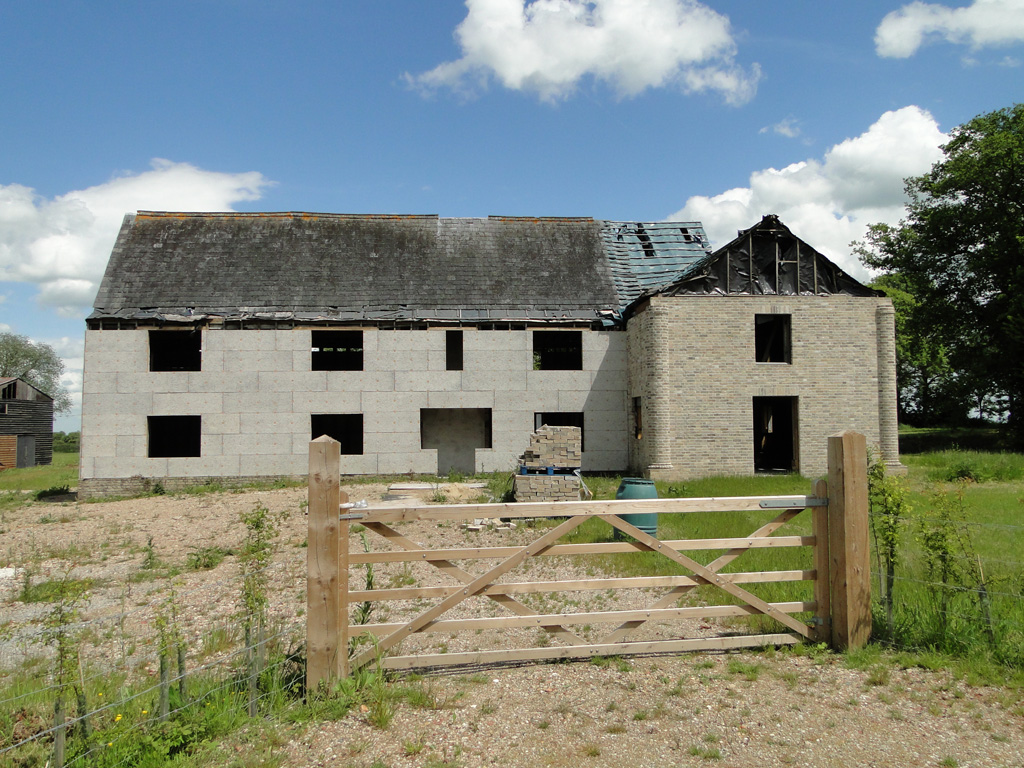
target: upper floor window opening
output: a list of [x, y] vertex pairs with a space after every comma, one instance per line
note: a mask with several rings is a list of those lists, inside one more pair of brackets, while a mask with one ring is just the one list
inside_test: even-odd
[[363, 346], [362, 331], [314, 330], [311, 334], [311, 371], [363, 371]]
[[758, 363], [792, 363], [791, 344], [791, 315], [785, 314], [756, 314], [755, 319], [755, 358]]
[[582, 370], [582, 331], [575, 330], [571, 331], [533, 331], [533, 369], [538, 370]]
[[148, 335], [149, 343], [150, 371], [162, 372], [171, 371], [200, 371], [202, 356], [202, 334], [199, 328], [190, 330], [150, 330]]

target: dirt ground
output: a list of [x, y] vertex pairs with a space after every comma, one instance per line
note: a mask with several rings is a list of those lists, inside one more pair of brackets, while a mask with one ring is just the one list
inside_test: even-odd
[[[371, 727], [368, 712], [356, 711], [341, 720], [290, 731], [277, 750], [285, 766], [426, 766], [675, 766], [717, 764], [732, 766], [1024, 766], [1024, 704], [1018, 691], [999, 687], [971, 687], [946, 673], [901, 668], [885, 660], [852, 670], [844, 657], [825, 652], [780, 652], [701, 654], [480, 670], [428, 677], [411, 684], [421, 688], [423, 706], [400, 705], [387, 729]], [[36, 584], [65, 577], [90, 580], [88, 652], [99, 662], [153, 674], [153, 618], [171, 599], [196, 664], [213, 663], [237, 634], [238, 564], [233, 555], [211, 569], [189, 570], [187, 562], [214, 547], [237, 550], [245, 533], [238, 516], [258, 503], [283, 516], [271, 584], [271, 611], [277, 626], [300, 631], [305, 601], [305, 488], [155, 497], [96, 503], [36, 503], [2, 514], [0, 531], [0, 671], [39, 653], [40, 624], [50, 605], [18, 601], [27, 579]], [[434, 634], [403, 644], [402, 652], [450, 652], [543, 642], [540, 629], [522, 632]], [[401, 531], [414, 540], [458, 546], [526, 541], [531, 530], [465, 532], [461, 528], [413, 523]], [[354, 502], [364, 498], [370, 506], [421, 504], [438, 490], [391, 491], [385, 486], [357, 485], [346, 488]], [[373, 575], [378, 586], [443, 583], [433, 569], [420, 565], [381, 567]], [[596, 594], [551, 606], [539, 597], [533, 607], [579, 610], [643, 604], [644, 595], [637, 590], [620, 596]], [[565, 562], [532, 564], [531, 577], [587, 576]], [[393, 621], [415, 615], [424, 605], [412, 602], [378, 610], [371, 621]], [[454, 486], [443, 490], [454, 500], [471, 500], [480, 490]], [[717, 625], [694, 623], [684, 628], [686, 635], [717, 633]], [[676, 636], [678, 627], [650, 627], [650, 637]], [[352, 588], [361, 588], [366, 572], [353, 568]], [[351, 548], [361, 550], [364, 541], [355, 533]]]

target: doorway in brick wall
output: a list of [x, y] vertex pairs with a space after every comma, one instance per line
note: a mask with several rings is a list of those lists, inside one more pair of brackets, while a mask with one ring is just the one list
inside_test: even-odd
[[798, 397], [753, 397], [754, 472], [795, 472], [799, 471], [798, 460]]

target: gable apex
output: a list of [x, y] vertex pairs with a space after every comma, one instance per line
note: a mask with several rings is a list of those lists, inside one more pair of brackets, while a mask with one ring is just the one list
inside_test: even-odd
[[882, 294], [860, 283], [822, 253], [797, 236], [774, 214], [768, 214], [751, 227], [739, 231], [737, 237], [717, 250], [674, 282], [647, 295], [670, 296], [693, 295], [827, 295], [878, 296]]

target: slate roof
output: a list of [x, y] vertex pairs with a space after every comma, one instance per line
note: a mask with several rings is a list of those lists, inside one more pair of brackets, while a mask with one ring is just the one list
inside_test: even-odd
[[89, 318], [192, 320], [208, 317], [346, 321], [427, 319], [472, 322], [503, 320], [596, 320], [600, 310], [619, 311], [643, 291], [670, 281], [695, 261], [706, 257], [707, 240], [699, 223], [604, 222], [586, 218], [527, 218], [519, 217], [457, 218], [299, 213], [141, 213], [126, 215]]

